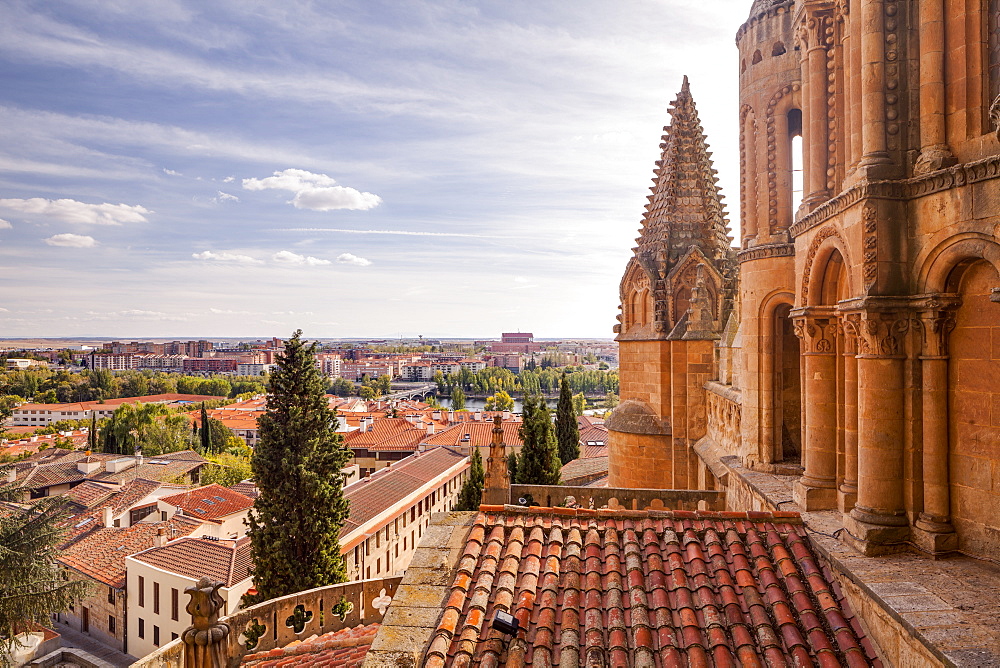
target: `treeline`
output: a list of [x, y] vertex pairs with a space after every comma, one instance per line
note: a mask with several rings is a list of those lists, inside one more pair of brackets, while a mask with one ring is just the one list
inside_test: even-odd
[[111, 371], [104, 369], [87, 370], [76, 374], [65, 370], [38, 369], [8, 370], [0, 375], [0, 395], [11, 395], [36, 403], [65, 403], [87, 401], [94, 401], [159, 394], [189, 394], [234, 397], [247, 393], [256, 394], [265, 392], [265, 385], [262, 378], [257, 376], [229, 376], [215, 375], [207, 377], [182, 375], [146, 370]]
[[592, 394], [619, 394], [619, 381], [617, 371], [588, 369], [581, 366], [566, 366], [561, 368], [552, 367], [525, 369], [516, 374], [507, 369], [496, 367], [488, 367], [478, 372], [473, 372], [463, 367], [459, 373], [449, 374], [435, 373], [434, 380], [438, 386], [439, 394], [452, 393], [457, 388], [461, 388], [465, 393], [491, 395], [501, 392], [530, 394], [547, 393], [551, 394], [559, 390], [561, 377], [565, 371], [570, 390], [574, 393]]

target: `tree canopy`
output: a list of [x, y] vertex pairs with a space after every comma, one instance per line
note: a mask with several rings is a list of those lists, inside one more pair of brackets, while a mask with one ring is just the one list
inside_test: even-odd
[[530, 394], [524, 401], [522, 422], [520, 433], [523, 444], [517, 466], [518, 484], [547, 485], [560, 485], [561, 465], [556, 438], [554, 434], [550, 413], [543, 399]]
[[562, 380], [559, 399], [557, 405], [555, 425], [559, 456], [561, 463], [565, 464], [579, 457], [580, 453], [579, 442], [579, 431], [574, 404], [574, 399], [564, 373]]

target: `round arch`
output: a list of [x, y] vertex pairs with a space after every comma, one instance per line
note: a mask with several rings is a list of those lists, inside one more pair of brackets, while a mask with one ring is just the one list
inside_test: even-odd
[[968, 232], [950, 237], [933, 248], [921, 266], [917, 276], [918, 291], [924, 293], [953, 292], [949, 280], [955, 268], [971, 260], [984, 260], [991, 263], [1000, 273], [1000, 245], [991, 237], [980, 233]]
[[847, 290], [850, 295], [857, 295], [850, 270], [853, 265], [845, 243], [837, 228], [831, 225], [821, 229], [812, 240], [805, 261], [799, 297], [800, 306], [811, 306], [823, 304], [824, 283], [828, 276], [828, 267], [837, 252], [840, 256], [844, 265], [840, 269], [840, 275], [847, 283]]

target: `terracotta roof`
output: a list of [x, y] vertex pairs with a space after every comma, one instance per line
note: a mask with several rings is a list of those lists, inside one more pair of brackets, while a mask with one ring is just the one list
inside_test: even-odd
[[363, 664], [364, 658], [381, 624], [375, 623], [370, 625], [344, 629], [319, 636], [314, 636], [300, 642], [296, 640], [284, 647], [245, 656], [241, 664], [258, 668], [270, 668], [292, 666], [335, 666], [339, 668], [358, 668]]
[[143, 464], [136, 466], [132, 466], [116, 473], [102, 472], [88, 477], [101, 481], [126, 482], [140, 478], [164, 482], [168, 482], [178, 477], [192, 472], [207, 463], [205, 459], [192, 450], [187, 450], [144, 458]]
[[580, 458], [586, 459], [588, 458], [609, 457], [608, 446], [606, 445], [582, 445], [580, 449]]
[[609, 468], [608, 457], [580, 458], [570, 461], [561, 468], [561, 480], [563, 485], [576, 486], [581, 486], [600, 478], [608, 475]]
[[[606, 511], [483, 506], [474, 523], [451, 590], [426, 655], [425, 668], [449, 665], [509, 665], [706, 666], [882, 666], [835, 582], [818, 561], [797, 513], [658, 511]], [[505, 648], [505, 637], [488, 628], [495, 610], [511, 611], [526, 631]]]
[[492, 419], [499, 414], [504, 422], [521, 422], [521, 416], [510, 412], [492, 411], [453, 411], [451, 416], [455, 422], [489, 422], [492, 429]]
[[125, 558], [152, 547], [159, 528], [167, 528], [167, 535], [171, 538], [188, 535], [202, 524], [187, 518], [178, 518], [156, 523], [141, 523], [125, 528], [98, 528], [80, 539], [71, 546], [64, 549], [59, 561], [63, 564], [109, 586], [120, 588], [125, 586], [126, 571]]
[[[423, 442], [426, 445], [438, 445], [470, 447], [488, 447], [492, 441], [492, 431], [495, 425], [491, 422], [480, 422], [462, 422], [447, 428], [438, 433], [426, 437]], [[508, 421], [500, 423], [503, 430], [503, 441], [506, 446], [519, 446], [523, 444], [519, 433], [521, 422]]]
[[126, 403], [183, 403], [221, 400], [227, 397], [210, 395], [168, 394], [149, 395], [138, 397], [128, 397], [112, 399], [101, 401], [77, 402], [58, 404], [42, 404], [26, 403], [17, 407], [15, 411], [32, 410], [38, 410], [50, 412], [75, 412], [99, 410], [109, 407], [116, 407]]
[[250, 481], [244, 481], [228, 487], [229, 489], [251, 499], [256, 499], [259, 495], [259, 491], [255, 483]]
[[223, 582], [225, 586], [229, 587], [250, 577], [251, 557], [250, 539], [246, 537], [236, 540], [217, 540], [205, 538], [186, 537], [178, 540], [174, 540], [161, 547], [153, 547], [133, 556], [137, 560], [164, 570], [196, 579], [206, 575], [214, 580]]
[[383, 418], [375, 420], [365, 431], [359, 430], [348, 433], [345, 437], [345, 445], [349, 448], [360, 448], [372, 451], [415, 451], [420, 443], [427, 435], [426, 428], [414, 425], [403, 418]]
[[344, 490], [344, 496], [349, 500], [349, 517], [341, 534], [344, 535], [367, 522], [457, 464], [469, 460], [466, 456], [450, 448], [442, 447], [415, 454], [376, 472], [370, 476], [348, 485]]
[[254, 504], [252, 499], [231, 489], [213, 483], [209, 485], [185, 491], [174, 495], [162, 497], [159, 501], [182, 509], [184, 513], [202, 520], [215, 521], [246, 510]]
[[63, 495], [66, 500], [76, 504], [84, 508], [92, 508], [98, 506], [102, 502], [117, 494], [118, 490], [116, 485], [103, 484], [93, 481], [85, 481]]

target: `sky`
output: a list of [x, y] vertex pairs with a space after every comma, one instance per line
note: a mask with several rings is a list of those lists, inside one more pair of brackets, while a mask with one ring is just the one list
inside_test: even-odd
[[670, 104], [687, 74], [716, 163], [733, 228], [738, 217], [737, 31], [751, 0], [561, 0], [351, 0], [322, 2], [231, 0], [67, 0], [60, 2], [5, 0], [0, 8], [0, 337], [286, 337], [299, 327], [307, 338], [388, 337], [498, 337], [501, 331], [530, 331], [539, 337], [611, 337], [618, 306], [618, 285], [634, 244]]

